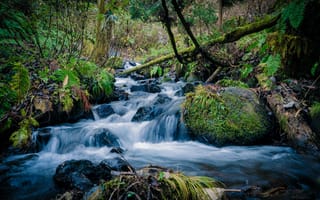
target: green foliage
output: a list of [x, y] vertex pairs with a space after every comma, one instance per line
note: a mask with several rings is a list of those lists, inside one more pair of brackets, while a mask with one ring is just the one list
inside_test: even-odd
[[308, 2], [308, 0], [293, 0], [285, 7], [284, 8], [281, 13], [281, 20], [280, 24], [283, 30], [285, 30], [285, 22], [287, 22], [288, 21], [291, 26], [295, 29], [298, 29], [302, 21], [303, 21], [305, 8]]
[[32, 131], [32, 127], [36, 127], [40, 125], [39, 124], [34, 118], [25, 116], [26, 118], [22, 120], [19, 124], [19, 127], [21, 127], [10, 136], [10, 140], [13, 144], [14, 147], [22, 147], [28, 144], [29, 141], [31, 136]]
[[267, 56], [261, 61], [260, 66], [262, 66], [267, 76], [272, 76], [278, 71], [281, 66], [281, 56], [278, 54], [274, 55], [271, 55]]
[[50, 71], [48, 67], [46, 67], [42, 70], [38, 71], [38, 73], [40, 80], [44, 82], [46, 84], [48, 83], [50, 76], [49, 78]]
[[150, 76], [152, 77], [156, 75], [158, 76], [162, 76], [163, 72], [162, 68], [161, 67], [157, 65], [158, 66], [154, 66], [150, 71]]
[[205, 137], [209, 142], [220, 145], [231, 144], [238, 144], [242, 145], [251, 144], [262, 137], [268, 130], [268, 121], [263, 113], [258, 109], [257, 100], [255, 96], [249, 90], [238, 88], [236, 92], [227, 90], [227, 88], [221, 91], [216, 92], [212, 92], [210, 86], [206, 87], [198, 86], [194, 93], [187, 94], [186, 99], [183, 104], [182, 107], [184, 115], [184, 120], [187, 126], [192, 132], [193, 136], [202, 138]]
[[[173, 173], [162, 171], [154, 175], [147, 176], [131, 175], [126, 175], [115, 178], [109, 181], [104, 183], [101, 190], [98, 190], [89, 197], [91, 200], [106, 199], [125, 199], [129, 198], [138, 199], [157, 199], [190, 200], [194, 200], [203, 199], [201, 200], [211, 199], [207, 191], [208, 189], [219, 196], [218, 192], [215, 187], [219, 186], [222, 187], [222, 184], [213, 179], [208, 177], [198, 176], [194, 176], [188, 177], [181, 173]], [[152, 180], [152, 184], [150, 184], [150, 180]]]
[[319, 64], [320, 63], [316, 62], [311, 69], [311, 71], [310, 72], [312, 76], [315, 76], [316, 74], [316, 72], [319, 66]]
[[30, 38], [31, 32], [32, 34], [31, 28], [25, 15], [23, 12], [15, 8], [14, 8], [12, 4], [7, 2], [0, 2], [0, 39], [2, 43], [12, 44], [16, 44], [20, 41], [18, 40], [26, 39], [30, 39]]
[[97, 74], [96, 79], [92, 87], [92, 95], [97, 97], [105, 95], [107, 97], [111, 95], [113, 91], [113, 87], [114, 77], [110, 73], [105, 70], [102, 70]]
[[108, 59], [105, 65], [105, 66], [110, 67], [116, 69], [121, 68], [123, 63], [123, 59], [121, 57], [113, 56], [109, 58]]
[[310, 108], [309, 107], [310, 111], [310, 114], [311, 118], [316, 118], [320, 116], [320, 102], [314, 102]]
[[7, 84], [0, 82], [0, 118], [2, 118], [5, 113], [7, 113], [11, 108], [11, 107], [16, 100], [16, 96], [14, 91], [12, 91], [8, 86], [7, 88]]
[[131, 15], [133, 19], [141, 19], [145, 21], [155, 18], [155, 16], [157, 16], [161, 9], [162, 8], [161, 1], [157, 0], [144, 1], [136, 0], [130, 0], [130, 5], [129, 10]]
[[27, 68], [25, 67], [20, 63], [15, 63], [13, 67], [13, 71], [15, 72], [10, 83], [10, 88], [15, 92], [18, 102], [21, 102], [25, 97], [26, 96], [31, 84], [30, 79], [29, 72]]
[[241, 74], [241, 78], [244, 79], [248, 77], [249, 75], [253, 70], [253, 66], [250, 64], [244, 63], [243, 66], [244, 67], [240, 70]]
[[69, 87], [75, 86], [79, 86], [80, 84], [80, 80], [77, 74], [74, 70], [66, 69], [59, 69], [53, 72], [52, 79], [57, 82], [59, 82], [61, 83], [66, 80], [66, 77], [69, 77], [67, 78], [68, 80], [66, 86]]
[[72, 93], [70, 89], [66, 88], [63, 88], [59, 89], [59, 100], [62, 105], [62, 110], [68, 113], [72, 110], [74, 104], [73, 102]]
[[249, 88], [247, 84], [240, 81], [228, 79], [223, 79], [221, 80], [220, 80], [216, 83], [219, 85], [223, 87], [236, 87], [245, 88]]
[[195, 20], [202, 22], [207, 25], [216, 23], [218, 19], [217, 15], [215, 14], [216, 12], [213, 6], [201, 4], [196, 4], [191, 6], [192, 11], [191, 11], [193, 15], [188, 17], [188, 21]]

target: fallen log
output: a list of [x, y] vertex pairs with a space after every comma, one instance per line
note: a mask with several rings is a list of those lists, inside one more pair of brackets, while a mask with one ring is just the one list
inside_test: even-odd
[[[267, 28], [269, 28], [275, 25], [277, 21], [280, 17], [280, 15], [268, 15], [260, 20], [237, 28], [217, 38], [214, 38], [204, 44], [200, 45], [202, 49], [205, 49], [213, 46], [217, 44], [223, 44], [233, 42], [239, 40], [240, 38], [253, 33], [258, 32]], [[121, 75], [129, 74], [133, 72], [159, 64], [174, 58], [176, 54], [171, 53], [152, 60], [146, 63], [119, 73]], [[191, 46], [193, 47], [184, 48], [177, 53], [182, 57], [188, 54], [194, 55], [195, 54], [200, 53], [198, 48]], [[223, 67], [228, 66], [223, 62], [218, 59], [212, 56], [212, 61], [218, 65]]]
[[304, 117], [302, 116], [301, 111], [303, 107], [291, 91], [285, 88], [287, 88], [285, 84], [281, 84], [283, 85], [277, 87], [282, 92], [272, 91], [271, 90], [271, 94], [267, 95], [267, 102], [269, 106], [275, 115], [276, 118], [279, 123], [281, 129], [284, 133], [290, 145], [299, 151], [304, 152], [311, 153], [319, 155], [319, 145], [317, 142], [317, 135], [312, 130]]

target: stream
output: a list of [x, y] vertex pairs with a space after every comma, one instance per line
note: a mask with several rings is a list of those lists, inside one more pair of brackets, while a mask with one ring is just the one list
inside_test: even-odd
[[92, 108], [94, 119], [82, 120], [73, 124], [64, 124], [42, 128], [35, 131], [32, 137], [38, 148], [39, 152], [21, 155], [10, 156], [2, 160], [0, 166], [0, 199], [50, 199], [55, 197], [57, 190], [52, 177], [55, 173], [56, 167], [64, 161], [74, 159], [86, 159], [98, 164], [103, 159], [118, 157], [117, 153], [110, 152], [113, 147], [104, 144], [101, 140], [100, 134], [105, 131], [111, 134], [117, 146], [124, 150], [123, 157], [135, 168], [140, 168], [149, 165], [157, 165], [179, 171], [189, 175], [203, 175], [212, 177], [225, 183], [228, 188], [241, 188], [248, 186], [276, 187], [282, 184], [295, 189], [301, 189], [316, 194], [316, 199], [320, 199], [320, 165], [319, 158], [298, 154], [291, 147], [268, 146], [235, 146], [217, 147], [190, 140], [186, 128], [180, 121], [180, 106], [184, 99], [180, 89], [186, 84], [182, 82], [172, 83], [162, 83], [158, 85], [162, 91], [145, 92], [139, 88], [142, 84], [130, 78], [116, 78], [116, 86], [125, 90], [128, 94], [128, 100], [115, 101], [108, 104], [98, 105]]

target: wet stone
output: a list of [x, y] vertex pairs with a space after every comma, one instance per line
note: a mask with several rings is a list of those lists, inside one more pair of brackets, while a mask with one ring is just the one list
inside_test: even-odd
[[101, 105], [96, 108], [95, 109], [96, 112], [100, 118], [105, 118], [115, 113], [115, 112], [110, 104], [103, 104]]

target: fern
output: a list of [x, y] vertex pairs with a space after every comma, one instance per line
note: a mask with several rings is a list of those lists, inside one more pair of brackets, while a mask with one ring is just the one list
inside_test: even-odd
[[80, 80], [75, 71], [67, 69], [57, 69], [53, 74], [52, 78], [54, 81], [63, 82], [67, 76], [68, 78], [68, 82], [66, 86], [66, 87], [79, 86], [80, 84]]
[[27, 68], [25, 67], [20, 63], [15, 63], [13, 69], [15, 73], [12, 78], [11, 82], [10, 83], [10, 87], [16, 94], [18, 102], [21, 102], [25, 97], [26, 96], [31, 84], [30, 79], [29, 73]]
[[161, 76], [163, 74], [163, 70], [162, 69], [160, 66], [156, 66], [152, 68], [150, 72], [150, 76], [152, 77], [156, 75]]
[[106, 71], [102, 70], [98, 75], [97, 77], [99, 88], [103, 91], [106, 96], [110, 96], [112, 94], [113, 90], [113, 85], [114, 79], [112, 75]]
[[264, 72], [265, 72], [267, 76], [272, 76], [277, 72], [281, 65], [281, 58], [280, 54], [275, 54], [277, 55], [270, 55], [266, 57], [262, 60], [265, 60], [258, 65], [262, 66], [264, 68]]
[[281, 14], [281, 29], [284, 30], [285, 30], [285, 24], [288, 20], [289, 22], [289, 24], [295, 29], [297, 29], [303, 21], [305, 8], [308, 2], [307, 0], [294, 0], [287, 6], [284, 8]]

